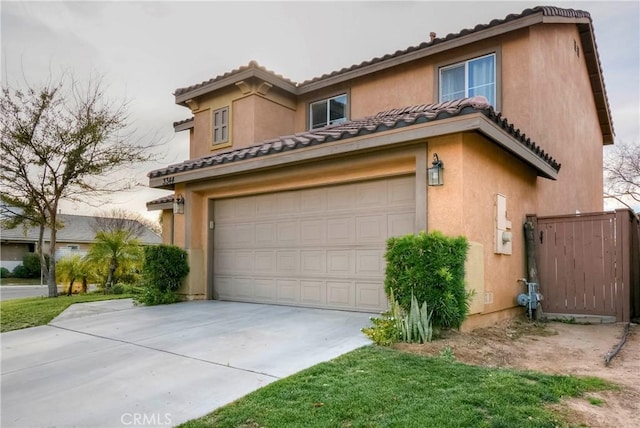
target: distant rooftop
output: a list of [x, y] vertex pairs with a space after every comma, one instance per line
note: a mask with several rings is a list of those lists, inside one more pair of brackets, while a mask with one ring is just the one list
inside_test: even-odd
[[[63, 214], [59, 214], [57, 220], [65, 226], [57, 231], [57, 242], [82, 243], [89, 243], [93, 242], [96, 232], [96, 219], [101, 217], [75, 215]], [[0, 241], [9, 241], [36, 242], [39, 237], [39, 227], [26, 228], [26, 232], [23, 227], [19, 226], [13, 229], [2, 229], [0, 232]], [[149, 228], [145, 227], [143, 234], [138, 238], [142, 244], [148, 245], [159, 244], [163, 243], [161, 237], [153, 232]], [[45, 229], [45, 242], [49, 242], [49, 229]], [[130, 221], [138, 223], [135, 219]]]

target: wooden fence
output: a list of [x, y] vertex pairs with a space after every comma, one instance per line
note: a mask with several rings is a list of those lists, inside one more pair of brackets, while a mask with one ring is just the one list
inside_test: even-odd
[[536, 260], [540, 290], [544, 297], [542, 308], [545, 313], [608, 316], [614, 316], [618, 322], [628, 322], [633, 318], [640, 316], [640, 225], [636, 216], [628, 209], [611, 212], [545, 217], [528, 216], [527, 221], [534, 223], [536, 246]]

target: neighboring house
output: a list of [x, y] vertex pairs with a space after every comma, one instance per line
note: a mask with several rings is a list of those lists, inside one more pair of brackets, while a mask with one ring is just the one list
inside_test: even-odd
[[[163, 239], [187, 249], [192, 270], [181, 292], [190, 298], [206, 298], [376, 312], [388, 307], [383, 287], [385, 240], [390, 236], [437, 230], [449, 235], [464, 235], [473, 243], [467, 265], [467, 285], [476, 292], [465, 328], [472, 328], [520, 313], [515, 296], [524, 290], [517, 280], [526, 276], [523, 225], [526, 214], [549, 215], [602, 210], [602, 145], [613, 143], [613, 127], [590, 16], [587, 12], [541, 6], [450, 35], [380, 57], [297, 84], [254, 63], [175, 92], [175, 102], [190, 109], [194, 117], [173, 124], [176, 131], [190, 132], [190, 160], [148, 173], [151, 187], [173, 190], [173, 195], [148, 203], [148, 210], [163, 210]], [[437, 157], [443, 164], [443, 185], [428, 186], [428, 170]]]
[[[56, 241], [56, 261], [62, 257], [74, 254], [85, 255], [94, 239], [96, 232], [96, 217], [75, 215], [59, 214], [57, 220], [65, 226], [58, 230]], [[13, 229], [3, 229], [0, 233], [0, 266], [12, 270], [22, 263], [24, 254], [28, 252], [34, 252], [38, 243], [39, 233], [39, 227], [31, 227], [26, 230], [19, 226]], [[143, 245], [161, 244], [162, 238], [148, 228], [144, 228], [143, 234], [138, 238]], [[50, 232], [47, 227], [44, 236], [44, 249], [48, 254]]]

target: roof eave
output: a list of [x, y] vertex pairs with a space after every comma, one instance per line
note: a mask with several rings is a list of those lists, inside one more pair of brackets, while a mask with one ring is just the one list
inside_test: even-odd
[[515, 156], [532, 166], [537, 170], [539, 176], [553, 180], [557, 180], [558, 171], [518, 141], [512, 136], [502, 131], [496, 123], [488, 119], [480, 122], [478, 131]]
[[300, 84], [298, 88], [299, 95], [314, 91], [376, 72], [384, 70], [462, 46], [510, 32], [536, 24], [543, 22], [543, 16], [541, 12], [508, 22], [502, 24], [448, 40], [392, 58], [384, 60], [349, 71], [305, 84], [305, 83]]
[[615, 132], [603, 75], [593, 29], [591, 22], [587, 21], [578, 23], [578, 29], [587, 66], [587, 69], [597, 111], [598, 118], [603, 138], [603, 145], [609, 145], [614, 143]]
[[174, 132], [178, 132], [186, 130], [189, 130], [194, 128], [194, 124], [195, 122], [193, 118], [192, 119], [184, 122], [179, 123], [176, 125], [174, 125]]
[[191, 90], [186, 91], [180, 94], [175, 96], [175, 103], [183, 106], [187, 106], [186, 101], [202, 96], [219, 89], [233, 85], [237, 82], [254, 77], [260, 79], [294, 95], [298, 94], [296, 85], [278, 77], [273, 74], [259, 68], [252, 67], [234, 74], [227, 76]]
[[165, 202], [163, 203], [159, 203], [155, 204], [149, 203], [146, 204], [147, 211], [155, 211], [168, 210], [172, 210], [173, 208], [173, 203], [169, 202]]
[[[306, 148], [267, 155], [229, 163], [216, 165], [169, 175], [172, 183], [177, 184], [210, 179], [316, 160], [318, 159], [344, 155], [354, 152], [381, 149], [393, 146], [406, 145], [438, 136], [461, 132], [479, 131], [496, 143], [535, 168], [540, 176], [556, 180], [557, 172], [552, 167], [525, 147], [499, 127], [482, 113], [472, 113], [431, 122], [404, 127], [381, 132], [332, 142]], [[153, 188], [165, 188], [167, 175], [149, 178], [149, 186]]]

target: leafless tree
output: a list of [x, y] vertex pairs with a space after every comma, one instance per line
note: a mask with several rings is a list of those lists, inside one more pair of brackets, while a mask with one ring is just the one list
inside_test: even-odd
[[5, 227], [28, 223], [40, 226], [39, 252], [43, 271], [47, 268], [42, 248], [44, 229], [50, 228], [49, 244], [50, 264], [48, 271], [49, 297], [57, 296], [55, 274], [55, 248], [57, 231], [61, 226], [58, 222], [58, 208], [61, 200], [81, 201], [111, 192], [133, 187], [134, 181], [129, 174], [114, 174], [126, 167], [153, 159], [152, 144], [134, 138], [130, 128], [126, 102], [108, 100], [101, 79], [90, 78], [84, 86], [68, 74], [56, 81], [37, 87], [28, 86], [24, 90], [3, 86], [0, 101], [1, 126], [0, 131], [0, 147], [3, 163], [0, 173], [0, 201], [13, 209], [13, 215], [4, 221]]
[[634, 205], [640, 204], [640, 144], [623, 143], [616, 143], [611, 149], [606, 158], [604, 166], [605, 178], [605, 198], [613, 199], [632, 209]]
[[126, 231], [128, 235], [134, 238], [139, 238], [144, 234], [145, 230], [151, 230], [153, 233], [160, 234], [161, 230], [159, 224], [152, 221], [137, 213], [124, 210], [125, 209], [114, 209], [109, 211], [98, 213], [95, 220], [94, 230], [96, 233], [102, 231], [112, 233], [121, 230]]

